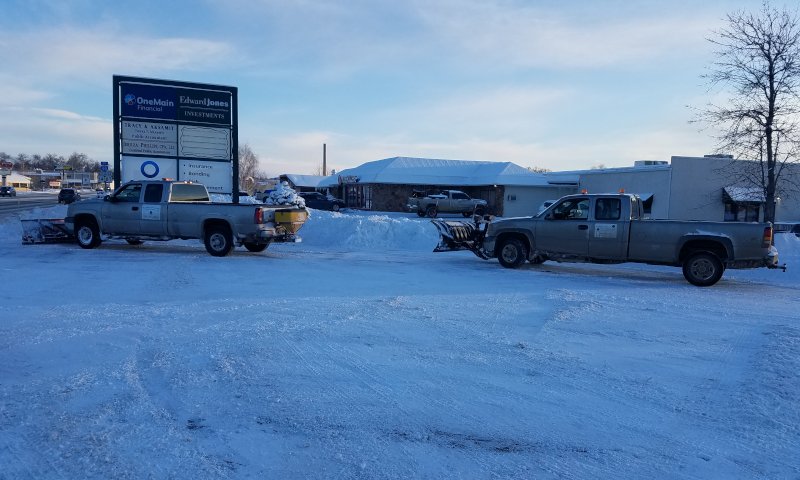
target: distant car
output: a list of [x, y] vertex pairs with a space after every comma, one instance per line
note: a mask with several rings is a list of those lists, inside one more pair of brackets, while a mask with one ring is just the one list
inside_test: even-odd
[[3, 186], [1, 187], [0, 188], [0, 196], [7, 196], [12, 197], [16, 196], [16, 191], [14, 187], [12, 186]]
[[59, 191], [58, 197], [58, 203], [70, 204], [81, 199], [80, 193], [76, 189], [72, 188], [64, 188]]
[[331, 196], [327, 196], [319, 192], [300, 192], [299, 195], [305, 200], [306, 206], [313, 209], [328, 210], [336, 212], [345, 207], [345, 202], [340, 199], [335, 198]]
[[99, 188], [95, 190], [96, 197], [99, 198], [104, 198], [104, 197], [106, 194], [104, 190]]

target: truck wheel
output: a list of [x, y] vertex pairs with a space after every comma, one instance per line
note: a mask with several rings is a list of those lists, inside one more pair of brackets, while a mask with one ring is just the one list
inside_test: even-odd
[[232, 235], [230, 231], [227, 227], [218, 226], [214, 226], [207, 229], [204, 240], [205, 247], [209, 254], [220, 257], [226, 256], [231, 251], [233, 247]]
[[437, 208], [434, 206], [428, 206], [426, 210], [426, 216], [430, 218], [435, 218], [438, 214]]
[[256, 253], [264, 251], [269, 245], [268, 243], [264, 243], [244, 242], [243, 245], [246, 249], [250, 252]]
[[499, 249], [498, 260], [503, 267], [510, 268], [517, 268], [526, 260], [527, 254], [527, 249], [522, 241], [516, 238], [510, 238], [502, 243]]
[[339, 212], [340, 208], [341, 207], [337, 204], [333, 204], [332, 207], [331, 206], [333, 212]]
[[90, 249], [95, 248], [100, 245], [101, 241], [99, 229], [96, 222], [91, 219], [87, 220], [81, 220], [76, 223], [76, 239], [79, 246], [85, 249]]
[[696, 286], [709, 286], [713, 285], [719, 281], [724, 271], [724, 266], [717, 256], [708, 252], [698, 252], [690, 255], [683, 263], [683, 272], [684, 276], [688, 282]]

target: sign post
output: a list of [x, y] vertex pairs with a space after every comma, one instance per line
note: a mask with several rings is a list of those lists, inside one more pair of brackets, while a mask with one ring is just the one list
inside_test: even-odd
[[203, 183], [211, 193], [229, 193], [238, 204], [238, 92], [236, 87], [121, 76], [113, 76], [114, 108], [114, 179], [118, 185], [131, 180], [169, 178]]

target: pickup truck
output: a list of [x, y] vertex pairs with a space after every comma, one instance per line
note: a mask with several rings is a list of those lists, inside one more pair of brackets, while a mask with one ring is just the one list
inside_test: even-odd
[[577, 194], [563, 197], [536, 216], [504, 219], [495, 221], [489, 217], [477, 218], [474, 223], [433, 220], [440, 234], [440, 241], [434, 251], [470, 250], [483, 259], [497, 258], [503, 267], [516, 268], [526, 261], [537, 264], [547, 260], [604, 263], [634, 262], [682, 267], [684, 278], [693, 285], [710, 286], [718, 282], [726, 268], [779, 268], [777, 251], [773, 246], [773, 229], [770, 223], [751, 223], [656, 220], [643, 219], [642, 203], [638, 196], [626, 194]]
[[418, 216], [422, 217], [427, 216], [434, 219], [439, 213], [460, 213], [465, 217], [471, 216], [476, 212], [482, 214], [486, 211], [487, 201], [479, 199], [473, 199], [463, 192], [456, 190], [444, 190], [439, 194], [421, 196], [413, 196], [408, 199], [406, 207], [407, 211], [412, 212], [416, 212]]
[[158, 181], [130, 181], [102, 199], [92, 199], [70, 204], [64, 222], [67, 232], [73, 235], [82, 248], [90, 249], [101, 245], [102, 236], [125, 239], [129, 244], [137, 245], [146, 240], [201, 239], [212, 256], [225, 256], [237, 245], [243, 245], [249, 252], [260, 252], [266, 249], [271, 242], [291, 242], [298, 241], [296, 234], [308, 216], [306, 209], [290, 206], [271, 206], [247, 204], [213, 203], [205, 186], [197, 183], [164, 180]]

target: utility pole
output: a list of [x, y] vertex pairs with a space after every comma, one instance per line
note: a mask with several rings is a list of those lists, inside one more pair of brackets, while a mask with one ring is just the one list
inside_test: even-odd
[[326, 159], [326, 145], [324, 142], [323, 147], [323, 155], [322, 174], [323, 176], [327, 176]]

